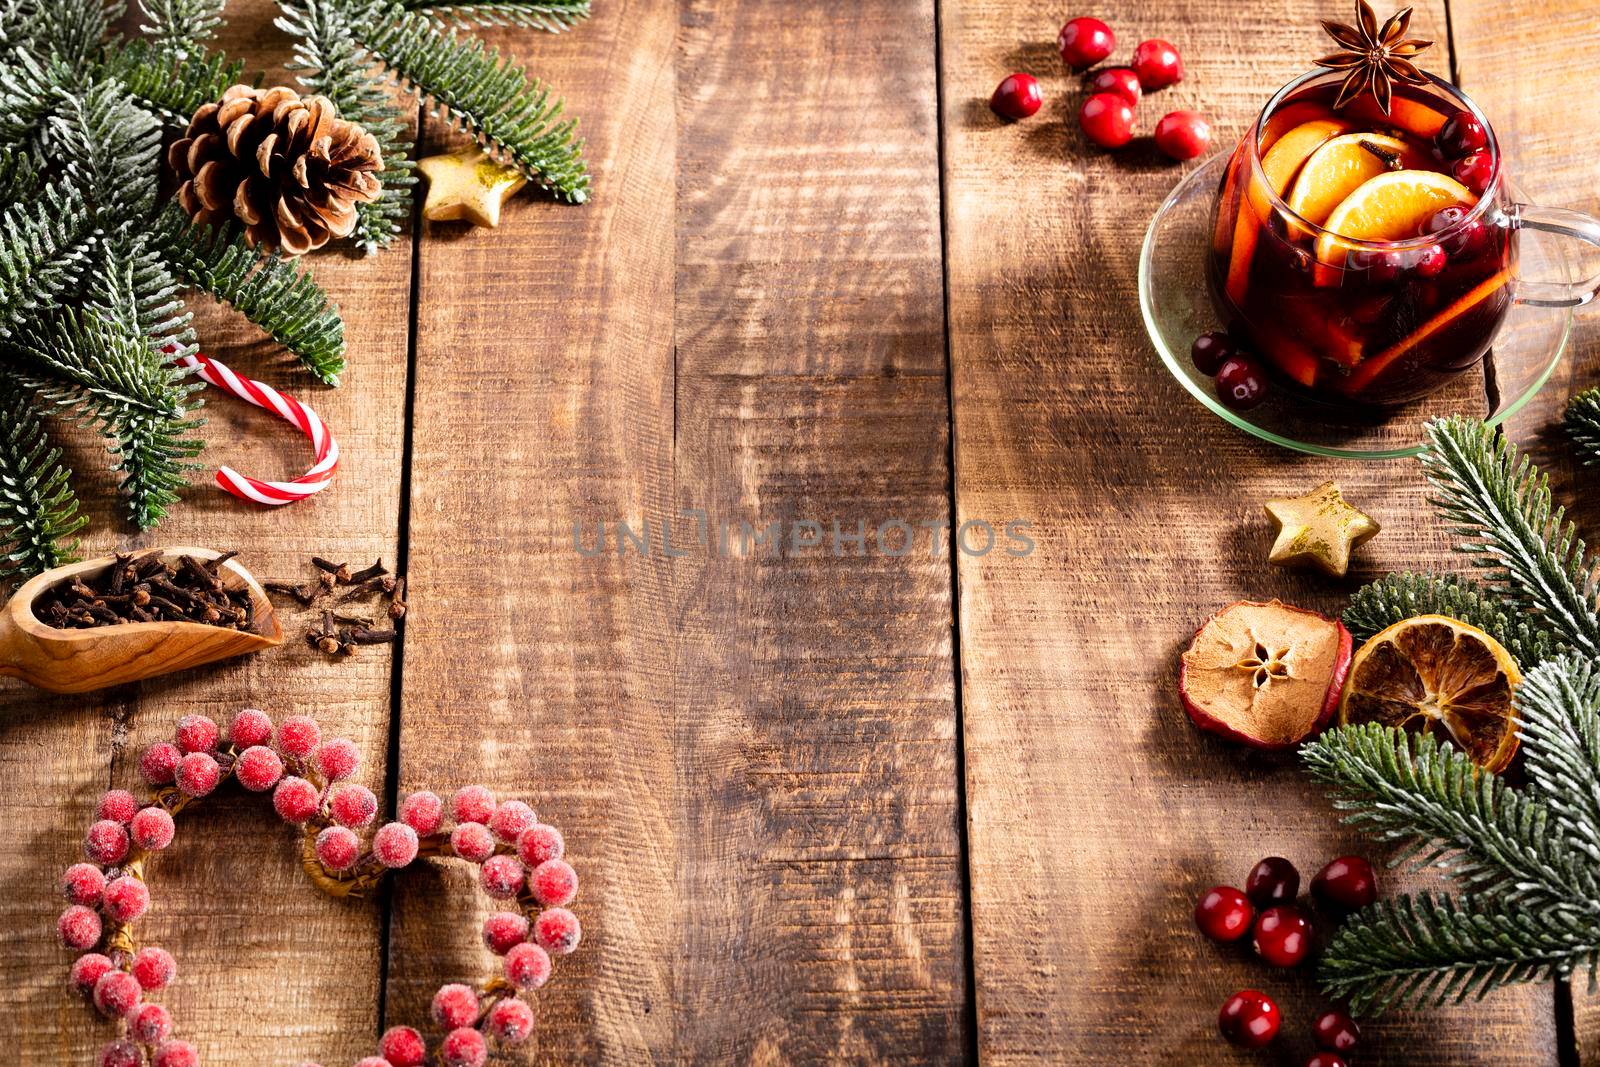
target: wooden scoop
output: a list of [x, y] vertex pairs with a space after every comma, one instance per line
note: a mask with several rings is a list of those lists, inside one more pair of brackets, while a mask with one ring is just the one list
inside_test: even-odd
[[[266, 593], [254, 577], [234, 559], [222, 563], [218, 576], [231, 587], [247, 589], [254, 603], [253, 632], [189, 622], [134, 622], [79, 629], [62, 629], [47, 625], [34, 615], [33, 602], [47, 590], [74, 576], [102, 571], [116, 562], [116, 557], [108, 556], [52, 569], [28, 580], [0, 610], [0, 676], [16, 676], [42, 689], [70, 693], [83, 692], [177, 671], [278, 645], [283, 633]], [[160, 550], [166, 560], [188, 555], [201, 560], [216, 560], [222, 553], [202, 548], [176, 547]]]

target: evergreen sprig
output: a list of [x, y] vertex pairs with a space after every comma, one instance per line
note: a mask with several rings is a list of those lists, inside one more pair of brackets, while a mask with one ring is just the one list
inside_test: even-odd
[[1549, 482], [1514, 445], [1481, 422], [1453, 416], [1428, 423], [1422, 459], [1425, 474], [1434, 491], [1434, 502], [1462, 540], [1457, 549], [1470, 555], [1485, 575], [1487, 587], [1509, 610], [1522, 613], [1550, 632], [1559, 644], [1590, 656], [1600, 656], [1600, 616], [1595, 607], [1600, 588], [1595, 565], [1562, 508], [1553, 506]]
[[28, 575], [72, 561], [78, 544], [69, 538], [86, 523], [69, 483], [69, 472], [61, 461], [61, 449], [52, 444], [37, 413], [32, 394], [14, 374], [0, 370], [0, 582]]
[[1600, 464], [1600, 387], [1594, 387], [1574, 395], [1570, 401], [1566, 410], [1565, 421], [1566, 429], [1580, 452], [1584, 463], [1588, 465]]
[[448, 0], [436, 3], [425, 0], [402, 0], [406, 9], [435, 18], [444, 24], [490, 26], [517, 26], [559, 32], [570, 28], [590, 14], [590, 0]]

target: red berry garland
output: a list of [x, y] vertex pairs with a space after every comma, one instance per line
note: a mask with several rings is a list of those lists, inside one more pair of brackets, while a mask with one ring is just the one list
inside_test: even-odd
[[181, 718], [173, 742], [158, 742], [143, 753], [138, 766], [155, 794], [143, 805], [128, 791], [113, 790], [101, 796], [83, 845], [88, 861], [69, 866], [59, 884], [68, 904], [56, 923], [59, 941], [79, 955], [71, 967], [70, 984], [106, 1016], [124, 1022], [125, 1034], [101, 1048], [96, 1067], [200, 1067], [193, 1045], [174, 1036], [174, 1023], [166, 1008], [143, 1000], [177, 977], [177, 961], [160, 946], [136, 947], [131, 927], [151, 907], [145, 865], [174, 839], [174, 816], [232, 778], [252, 794], [269, 792], [279, 817], [302, 830], [302, 866], [315, 886], [334, 897], [364, 897], [388, 874], [425, 857], [455, 857], [480, 865], [480, 879], [487, 893], [507, 906], [484, 922], [483, 942], [502, 961], [502, 973], [476, 988], [454, 982], [441, 987], [433, 999], [432, 1019], [442, 1032], [431, 1061], [425, 1036], [411, 1027], [393, 1027], [378, 1041], [378, 1055], [360, 1060], [356, 1067], [483, 1067], [492, 1046], [512, 1047], [531, 1037], [534, 1013], [520, 997], [543, 986], [551, 974], [551, 956], [574, 952], [582, 936], [578, 918], [566, 907], [577, 894], [578, 875], [564, 859], [563, 837], [520, 800], [497, 802], [489, 790], [477, 784], [458, 790], [447, 807], [455, 825], [446, 827], [446, 806], [435, 793], [412, 793], [399, 804], [399, 820], [379, 826], [365, 847], [357, 832], [373, 824], [379, 805], [369, 789], [343, 781], [355, 775], [361, 757], [353, 742], [339, 737], [324, 742], [315, 720], [294, 716], [277, 726], [260, 710], [248, 709], [236, 716], [225, 742], [214, 721], [196, 714]]

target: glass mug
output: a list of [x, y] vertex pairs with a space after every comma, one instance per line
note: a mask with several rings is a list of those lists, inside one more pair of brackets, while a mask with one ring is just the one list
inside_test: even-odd
[[[1431, 76], [1424, 86], [1396, 84], [1387, 116], [1366, 93], [1336, 110], [1332, 108], [1343, 73], [1318, 69], [1295, 79], [1275, 94], [1229, 158], [1216, 198], [1214, 230], [1207, 271], [1213, 302], [1230, 329], [1251, 344], [1274, 377], [1293, 391], [1335, 407], [1389, 408], [1428, 394], [1480, 362], [1514, 302], [1565, 308], [1587, 303], [1600, 287], [1600, 276], [1577, 283], [1528, 281], [1518, 277], [1518, 237], [1522, 229], [1540, 230], [1600, 244], [1600, 221], [1579, 212], [1531, 207], [1514, 201], [1502, 171], [1500, 149], [1492, 127], [1474, 103], [1454, 87]], [[1461, 176], [1479, 199], [1468, 207], [1427, 200], [1427, 190], [1405, 201], [1394, 217], [1423, 212], [1424, 226], [1381, 240], [1352, 240], [1322, 226], [1338, 222], [1337, 190], [1294, 182], [1308, 157], [1336, 137], [1352, 135], [1361, 152], [1330, 153], [1319, 173], [1359, 175], [1390, 167], [1451, 173], [1452, 162], [1434, 148], [1435, 134], [1460, 111], [1476, 117], [1486, 135], [1487, 165]]]

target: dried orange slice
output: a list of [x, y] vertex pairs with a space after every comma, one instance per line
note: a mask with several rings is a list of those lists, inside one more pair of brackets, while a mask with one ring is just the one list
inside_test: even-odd
[[1324, 726], [1332, 718], [1351, 659], [1352, 637], [1338, 620], [1274, 600], [1268, 603], [1238, 602], [1223, 609], [1206, 621], [1180, 659], [1179, 692], [1185, 711], [1198, 728], [1259, 748], [1278, 749], [1296, 744]]
[[1384, 134], [1365, 132], [1339, 135], [1325, 142], [1307, 159], [1286, 198], [1289, 208], [1309, 222], [1320, 226], [1346, 198], [1367, 181], [1389, 171], [1387, 160], [1367, 146], [1372, 146], [1390, 153], [1407, 167], [1417, 167], [1424, 163], [1406, 141]]
[[1513, 698], [1522, 676], [1513, 658], [1495, 639], [1476, 627], [1441, 615], [1424, 615], [1401, 621], [1374, 636], [1356, 654], [1339, 710], [1340, 724], [1372, 722], [1427, 731], [1449, 742], [1486, 770], [1500, 772], [1510, 765], [1519, 743]]
[[1363, 241], [1392, 241], [1416, 237], [1423, 225], [1436, 211], [1449, 206], [1470, 206], [1477, 199], [1467, 188], [1450, 176], [1429, 170], [1402, 170], [1383, 173], [1364, 182], [1332, 211], [1323, 223], [1325, 233], [1317, 240], [1316, 253], [1319, 262], [1342, 263], [1346, 246], [1339, 238]]

